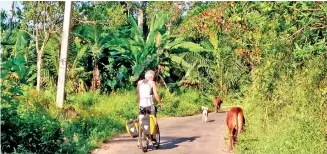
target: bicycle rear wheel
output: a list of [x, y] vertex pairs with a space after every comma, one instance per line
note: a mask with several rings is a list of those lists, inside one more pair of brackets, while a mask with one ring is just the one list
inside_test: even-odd
[[156, 143], [154, 145], [155, 149], [159, 149], [160, 143], [160, 132], [159, 125], [156, 125], [157, 130], [156, 128], [156, 130], [157, 132], [155, 137], [156, 141]]

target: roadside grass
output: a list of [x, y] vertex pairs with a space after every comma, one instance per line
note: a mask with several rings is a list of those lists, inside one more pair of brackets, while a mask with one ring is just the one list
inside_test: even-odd
[[297, 72], [293, 77], [282, 76], [274, 81], [274, 90], [269, 94], [263, 90], [265, 87], [263, 82], [254, 82], [256, 88], [248, 92], [242, 100], [242, 106], [245, 112], [246, 124], [246, 131], [240, 135], [241, 142], [236, 147], [236, 152], [244, 154], [257, 153], [274, 154], [278, 153], [319, 154], [323, 154], [327, 152], [327, 106], [326, 102], [327, 94], [327, 84], [322, 81], [327, 80], [327, 64], [325, 60], [322, 64], [322, 59], [317, 58], [306, 63], [302, 70]]
[[[62, 111], [55, 106], [55, 92], [51, 90], [42, 91], [40, 97], [38, 98], [33, 87], [24, 87], [24, 96], [19, 99], [15, 106], [10, 107], [8, 110], [1, 109], [13, 120], [7, 124], [11, 126], [13, 130], [9, 132], [3, 132], [4, 135], [11, 136], [17, 138], [21, 138], [22, 142], [16, 141], [16, 146], [21, 148], [16, 148], [16, 153], [40, 152], [39, 149], [51, 153], [88, 153], [109, 139], [125, 131], [125, 120], [137, 118], [138, 108], [136, 93], [136, 89], [125, 90], [121, 90], [115, 93], [107, 94], [101, 94], [98, 92], [89, 92], [79, 93], [67, 96], [64, 108], [74, 107], [79, 116], [77, 117], [65, 117]], [[209, 105], [213, 102], [203, 96], [196, 90], [190, 89], [186, 89], [182, 92], [171, 93], [166, 89], [160, 88], [160, 94], [165, 106], [159, 110], [158, 117], [184, 116], [188, 116], [201, 113], [201, 105]], [[48, 147], [41, 146], [46, 144]]]

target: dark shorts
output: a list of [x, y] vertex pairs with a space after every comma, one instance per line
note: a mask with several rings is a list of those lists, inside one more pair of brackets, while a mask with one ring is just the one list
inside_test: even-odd
[[157, 111], [157, 107], [155, 106], [150, 106], [146, 107], [140, 107], [139, 110], [139, 115], [142, 115], [146, 113], [149, 114], [155, 115], [156, 116]]

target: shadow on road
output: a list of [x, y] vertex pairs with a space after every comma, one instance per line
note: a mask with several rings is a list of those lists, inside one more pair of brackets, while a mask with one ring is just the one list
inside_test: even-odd
[[218, 113], [225, 113], [229, 111], [231, 109], [226, 109], [222, 110], [222, 109], [217, 112]]
[[195, 137], [189, 137], [175, 138], [165, 137], [167, 138], [163, 137], [160, 139], [164, 140], [168, 140], [167, 141], [160, 143], [160, 148], [158, 149], [170, 149], [175, 148], [179, 146], [178, 144], [185, 142], [192, 142], [196, 139], [201, 137], [198, 136], [193, 136]]
[[230, 109], [223, 109], [225, 110], [219, 109], [221, 110], [217, 111], [217, 113], [215, 111], [209, 112], [209, 114], [210, 112], [209, 117], [211, 113], [212, 114], [224, 113], [228, 112]]
[[137, 144], [137, 139], [139, 138], [135, 137], [137, 138], [133, 138], [127, 135], [126, 136], [124, 135], [125, 136], [120, 136], [116, 138], [114, 138], [108, 141], [109, 143], [120, 142], [136, 142]]
[[206, 121], [209, 122], [214, 122], [216, 120], [208, 120], [210, 121]]

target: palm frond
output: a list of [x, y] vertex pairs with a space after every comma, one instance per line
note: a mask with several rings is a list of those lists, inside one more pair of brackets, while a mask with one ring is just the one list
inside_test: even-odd
[[143, 32], [141, 31], [136, 23], [136, 22], [132, 16], [129, 16], [128, 20], [131, 25], [131, 35], [134, 40], [135, 41], [142, 44], [144, 43], [143, 36]]
[[26, 32], [20, 31], [18, 35], [18, 37], [16, 41], [15, 46], [17, 48], [25, 48], [27, 46], [29, 38], [30, 38], [28, 34]]
[[184, 60], [183, 57], [184, 56], [177, 55], [179, 56], [175, 55], [171, 55], [171, 57], [170, 57], [172, 61], [183, 66], [183, 67], [188, 69], [188, 68], [192, 67], [192, 65]]
[[198, 44], [191, 42], [184, 42], [179, 44], [178, 44], [172, 47], [172, 49], [176, 49], [181, 48], [187, 49], [193, 52], [209, 51], [211, 50], [205, 49]]
[[77, 64], [77, 63], [83, 56], [89, 47], [88, 45], [84, 45], [84, 46], [79, 47], [79, 50], [73, 62], [72, 67], [72, 68], [76, 68]]

